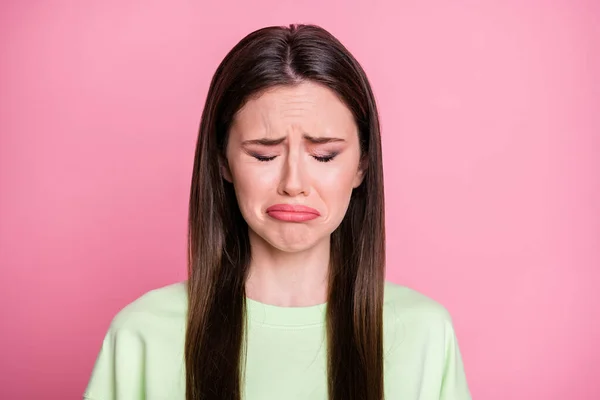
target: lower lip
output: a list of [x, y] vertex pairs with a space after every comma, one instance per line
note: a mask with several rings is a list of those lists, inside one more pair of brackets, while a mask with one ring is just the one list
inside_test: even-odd
[[278, 211], [269, 211], [268, 214], [271, 217], [278, 220], [289, 222], [303, 222], [315, 219], [319, 216], [313, 213], [303, 212]]

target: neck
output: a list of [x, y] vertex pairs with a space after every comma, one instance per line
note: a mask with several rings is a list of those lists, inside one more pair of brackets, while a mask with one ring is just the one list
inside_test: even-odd
[[267, 304], [284, 307], [298, 307], [311, 306], [327, 302], [329, 260], [330, 254], [330, 244], [329, 239], [325, 240], [306, 250], [295, 252], [285, 252], [274, 248], [250, 230], [250, 243], [252, 251], [252, 259], [246, 284], [246, 294], [250, 299]]

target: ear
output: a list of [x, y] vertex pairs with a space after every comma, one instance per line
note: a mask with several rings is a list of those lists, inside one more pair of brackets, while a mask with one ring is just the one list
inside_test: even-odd
[[365, 155], [361, 158], [353, 183], [353, 188], [357, 188], [362, 182], [364, 178], [365, 173], [368, 166], [368, 159], [366, 155]]
[[229, 167], [227, 159], [223, 155], [219, 155], [219, 166], [222, 178], [231, 183], [233, 182], [231, 171]]

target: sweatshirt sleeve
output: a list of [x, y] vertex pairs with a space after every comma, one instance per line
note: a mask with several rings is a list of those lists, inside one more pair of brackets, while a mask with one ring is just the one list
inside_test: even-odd
[[87, 386], [83, 398], [91, 400], [112, 400], [115, 398], [114, 353], [114, 340], [112, 332], [109, 330], [105, 336], [98, 354]]
[[96, 360], [87, 386], [85, 390], [83, 398], [91, 400], [118, 400], [141, 399], [145, 398], [143, 377], [145, 352], [143, 339], [134, 331], [120, 327], [114, 321], [105, 336], [100, 350]]
[[468, 387], [462, 359], [458, 344], [458, 342], [451, 320], [445, 321], [445, 361], [440, 396], [440, 400], [471, 400], [471, 395]]

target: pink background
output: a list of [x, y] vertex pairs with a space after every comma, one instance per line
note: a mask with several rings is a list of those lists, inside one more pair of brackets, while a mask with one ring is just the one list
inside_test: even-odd
[[386, 176], [389, 280], [412, 286], [444, 304], [453, 315], [474, 399], [496, 400], [519, 399], [600, 400], [600, 320], [598, 287], [600, 280], [600, 6], [592, 1], [354, 1], [265, 1], [112, 1], [3, 1], [0, 6], [0, 312], [0, 399], [75, 399], [81, 396], [109, 321], [120, 308], [146, 291], [185, 278], [185, 241], [188, 192], [198, 123], [209, 81], [219, 61], [242, 36], [262, 26], [305, 22], [318, 23], [340, 38], [362, 63], [372, 82], [381, 110]]

